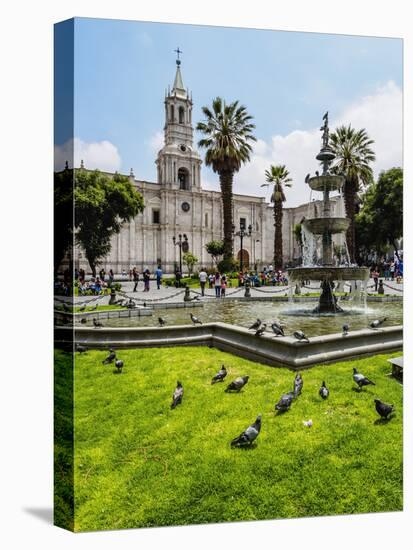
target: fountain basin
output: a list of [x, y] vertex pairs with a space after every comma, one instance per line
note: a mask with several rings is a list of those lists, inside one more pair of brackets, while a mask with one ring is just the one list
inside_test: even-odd
[[327, 175], [321, 175], [312, 177], [308, 179], [308, 184], [312, 190], [323, 192], [324, 190], [329, 191], [341, 190], [345, 180], [343, 176], [333, 175]]
[[363, 281], [369, 278], [369, 269], [364, 267], [346, 267], [324, 266], [317, 266], [313, 267], [301, 267], [288, 269], [288, 276], [291, 281], [312, 280], [327, 281], [344, 280], [342, 281], [358, 280]]
[[349, 226], [350, 222], [349, 218], [334, 217], [328, 218], [312, 218], [306, 219], [303, 223], [305, 226], [311, 233], [321, 235], [327, 232], [331, 234], [343, 233], [346, 232]]

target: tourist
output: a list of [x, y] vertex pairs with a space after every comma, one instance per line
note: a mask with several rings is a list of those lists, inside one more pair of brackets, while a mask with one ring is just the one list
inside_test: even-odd
[[159, 290], [161, 286], [161, 282], [163, 274], [162, 270], [160, 265], [159, 264], [155, 272], [156, 279], [157, 285], [157, 289]]
[[205, 287], [208, 276], [205, 270], [205, 268], [202, 268], [198, 275], [200, 283], [201, 291], [201, 295], [204, 296]]
[[227, 279], [225, 274], [224, 274], [221, 279], [221, 298], [225, 297], [225, 293], [227, 284]]
[[392, 280], [394, 280], [395, 272], [395, 263], [393, 260], [390, 265], [390, 275]]
[[214, 283], [215, 278], [213, 273], [211, 273], [208, 278], [209, 284], [209, 288], [212, 289], [213, 289]]
[[129, 281], [132, 281], [133, 279], [133, 271], [132, 267], [129, 271]]
[[217, 271], [214, 278], [215, 290], [215, 295], [218, 299], [220, 297], [221, 287], [221, 276], [219, 272]]
[[143, 276], [144, 286], [144, 292], [149, 292], [150, 288], [150, 273], [149, 269], [146, 269], [144, 272]]
[[375, 288], [375, 292], [377, 292], [378, 286], [379, 277], [379, 273], [376, 267], [371, 273], [371, 277], [373, 278]]
[[133, 292], [136, 292], [137, 290], [139, 279], [139, 273], [135, 266], [132, 271], [132, 275], [134, 283], [135, 283], [134, 285]]
[[110, 269], [109, 274], [109, 282], [108, 286], [111, 287], [111, 286], [114, 281], [114, 273], [112, 269]]
[[175, 285], [177, 288], [181, 287], [181, 284], [182, 274], [180, 270], [177, 270], [175, 274], [176, 281]]

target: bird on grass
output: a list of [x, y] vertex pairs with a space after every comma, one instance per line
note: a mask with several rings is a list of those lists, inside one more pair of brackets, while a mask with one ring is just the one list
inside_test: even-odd
[[177, 386], [173, 394], [173, 400], [171, 405], [171, 409], [173, 409], [178, 405], [182, 403], [183, 393], [184, 392], [183, 387], [180, 381], [177, 381]]
[[84, 312], [86, 308], [86, 304], [84, 304], [80, 307], [79, 308], [79, 312]]
[[387, 420], [389, 415], [394, 412], [395, 408], [394, 405], [388, 404], [378, 399], [374, 399], [375, 405], [375, 407], [378, 414], [383, 418]]
[[198, 324], [202, 325], [202, 322], [195, 316], [191, 313], [190, 312], [190, 317], [192, 322], [193, 322], [194, 325]]
[[82, 324], [86, 324], [87, 323], [87, 319], [83, 317], [83, 319], [82, 317], [80, 321], [81, 323]]
[[357, 368], [353, 368], [353, 379], [361, 390], [363, 386], [371, 385], [375, 385], [375, 383], [367, 378], [363, 374], [358, 372]]
[[304, 341], [309, 343], [310, 342], [308, 338], [306, 336], [303, 331], [299, 330], [298, 330], [294, 332], [293, 335], [298, 341]]
[[274, 334], [274, 336], [285, 336], [283, 328], [278, 325], [275, 323], [274, 322], [271, 326], [272, 330]]
[[264, 322], [261, 327], [255, 332], [255, 336], [260, 337], [263, 335], [266, 330], [267, 325]]
[[95, 328], [99, 328], [103, 327], [103, 324], [100, 322], [95, 318], [93, 318], [93, 323]]
[[303, 425], [310, 428], [311, 426], [312, 428], [313, 423], [312, 419], [307, 420], [309, 421], [303, 421]]
[[166, 322], [166, 320], [161, 317], [159, 317], [158, 320], [159, 324], [161, 327], [165, 326]]
[[229, 384], [225, 390], [225, 392], [235, 391], [238, 392], [248, 383], [249, 377], [250, 376], [243, 376], [237, 378]]
[[115, 361], [115, 366], [117, 370], [117, 373], [121, 373], [124, 365], [124, 361], [119, 359]]
[[384, 323], [387, 319], [387, 317], [382, 318], [384, 319], [378, 320], [380, 319], [373, 320], [370, 324], [370, 328], [375, 329], [376, 329]]
[[114, 362], [116, 358], [116, 352], [111, 347], [109, 350], [110, 353], [109, 354], [102, 362], [103, 365], [109, 364]]
[[342, 334], [343, 336], [347, 336], [349, 331], [349, 325], [347, 324], [343, 324], [342, 329]]
[[223, 364], [220, 369], [216, 375], [212, 378], [211, 383], [211, 384], [215, 384], [217, 382], [222, 382], [227, 375], [227, 371], [225, 366]]
[[249, 446], [255, 441], [259, 434], [261, 429], [261, 415], [258, 415], [254, 423], [251, 425], [237, 437], [231, 441], [231, 447], [242, 447]]
[[326, 386], [325, 381], [323, 381], [321, 386], [319, 390], [319, 394], [323, 400], [327, 399], [329, 395], [329, 390]]
[[258, 317], [257, 320], [250, 326], [248, 330], [258, 330], [261, 325], [262, 322]]
[[76, 347], [76, 351], [80, 353], [84, 353], [88, 351], [88, 347], [80, 344], [77, 344]]
[[291, 406], [294, 396], [294, 392], [289, 392], [287, 393], [282, 395], [280, 399], [276, 405], [275, 404], [275, 409], [278, 411], [282, 412], [286, 412]]
[[303, 386], [303, 381], [302, 377], [300, 373], [297, 373], [294, 380], [294, 389], [293, 394], [294, 392], [294, 398], [296, 398], [301, 394]]

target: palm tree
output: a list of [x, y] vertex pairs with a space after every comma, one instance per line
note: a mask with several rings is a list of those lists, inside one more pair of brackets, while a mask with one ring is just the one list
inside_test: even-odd
[[283, 253], [282, 230], [283, 207], [283, 203], [286, 199], [284, 191], [284, 187], [291, 187], [291, 179], [285, 165], [271, 165], [269, 170], [265, 170], [265, 174], [267, 183], [262, 184], [262, 187], [273, 185], [273, 190], [271, 200], [274, 204], [273, 210], [275, 231], [274, 234], [274, 268], [277, 270], [283, 268]]
[[330, 145], [336, 156], [335, 163], [331, 172], [345, 176], [345, 181], [343, 189], [346, 214], [350, 221], [346, 237], [348, 249], [351, 261], [355, 262], [356, 239], [355, 232], [355, 215], [357, 214], [358, 202], [358, 192], [370, 184], [373, 179], [373, 173], [370, 164], [375, 161], [375, 153], [370, 147], [375, 141], [370, 139], [365, 129], [356, 130], [349, 125], [347, 127], [343, 125], [337, 128], [330, 136]]
[[207, 121], [197, 123], [197, 130], [201, 131], [205, 137], [198, 142], [199, 147], [206, 149], [205, 164], [212, 167], [213, 171], [219, 175], [222, 198], [224, 230], [224, 250], [223, 257], [227, 262], [233, 259], [233, 183], [234, 173], [240, 171], [241, 165], [249, 161], [252, 148], [249, 142], [257, 140], [251, 131], [256, 127], [251, 122], [253, 117], [248, 114], [245, 106], [239, 104], [238, 100], [227, 105], [219, 96], [212, 101], [212, 110], [204, 105], [202, 109]]

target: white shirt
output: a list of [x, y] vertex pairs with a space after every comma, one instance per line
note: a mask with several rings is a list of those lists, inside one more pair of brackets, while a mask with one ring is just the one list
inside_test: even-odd
[[207, 273], [205, 271], [201, 271], [199, 274], [199, 278], [200, 282], [204, 282], [204, 284], [207, 280]]

